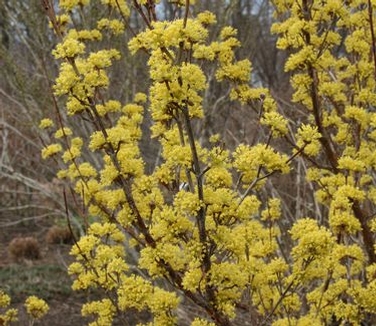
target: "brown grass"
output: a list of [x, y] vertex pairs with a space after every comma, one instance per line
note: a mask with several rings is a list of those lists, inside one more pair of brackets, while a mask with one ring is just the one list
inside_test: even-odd
[[50, 227], [46, 235], [45, 239], [48, 244], [73, 244], [74, 242], [74, 236], [71, 231], [67, 227], [53, 226], [51, 227]]
[[22, 259], [36, 260], [41, 258], [41, 253], [40, 246], [38, 240], [34, 237], [16, 237], [12, 239], [8, 246], [8, 251], [10, 255], [13, 260], [18, 261]]

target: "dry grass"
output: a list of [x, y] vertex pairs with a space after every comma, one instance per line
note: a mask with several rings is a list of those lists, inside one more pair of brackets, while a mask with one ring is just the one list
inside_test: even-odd
[[48, 230], [48, 231], [46, 235], [45, 240], [48, 244], [73, 244], [74, 242], [74, 236], [71, 231], [67, 227], [53, 226]]
[[13, 240], [9, 243], [8, 247], [8, 251], [12, 260], [18, 262], [23, 259], [32, 260], [37, 260], [41, 258], [41, 252], [40, 245], [38, 241], [35, 237], [29, 236], [27, 237], [19, 237], [13, 238]]

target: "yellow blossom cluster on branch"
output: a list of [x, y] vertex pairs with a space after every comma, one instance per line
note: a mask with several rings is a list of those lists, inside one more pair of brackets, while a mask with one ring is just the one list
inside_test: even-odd
[[[27, 314], [30, 319], [30, 325], [33, 325], [35, 321], [40, 319], [44, 317], [49, 311], [49, 307], [45, 301], [35, 296], [30, 296], [26, 298], [24, 306]], [[5, 326], [10, 325], [17, 322], [18, 320], [19, 309], [14, 308], [10, 308], [11, 300], [10, 296], [6, 293], [0, 289], [0, 323]]]

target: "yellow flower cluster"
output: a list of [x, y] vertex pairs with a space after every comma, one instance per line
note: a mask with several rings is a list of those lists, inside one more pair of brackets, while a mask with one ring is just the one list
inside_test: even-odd
[[235, 318], [235, 308], [233, 302], [239, 299], [242, 294], [241, 290], [245, 287], [248, 282], [248, 278], [247, 274], [242, 271], [237, 263], [223, 262], [219, 264], [213, 264], [211, 271], [210, 284], [218, 288], [219, 294], [217, 298], [217, 302], [218, 308], [231, 318]]
[[131, 276], [123, 279], [122, 284], [118, 289], [119, 307], [122, 311], [130, 308], [134, 308], [140, 311], [148, 308], [153, 314], [154, 319], [153, 322], [154, 325], [174, 325], [176, 322], [176, 316], [171, 312], [177, 307], [179, 300], [174, 293], [166, 291], [154, 286], [139, 276]]
[[198, 20], [188, 19], [185, 26], [183, 19], [178, 19], [171, 22], [163, 21], [153, 22], [152, 29], [140, 33], [129, 42], [129, 49], [134, 53], [140, 49], [159, 50], [162, 48], [179, 47], [181, 42], [186, 42], [185, 46], [188, 46], [188, 42], [195, 43], [204, 41], [207, 37], [208, 33], [206, 29]]
[[342, 185], [333, 193], [333, 197], [330, 205], [329, 220], [331, 226], [334, 232], [337, 233], [345, 232], [348, 234], [354, 234], [362, 229], [359, 221], [354, 215], [352, 208], [352, 203], [355, 201], [362, 201], [365, 197], [364, 192], [350, 185]]
[[57, 45], [55, 50], [53, 52], [55, 58], [73, 58], [85, 52], [85, 47], [84, 43], [81, 42], [76, 39], [72, 38], [67, 38], [64, 42]]
[[321, 146], [319, 140], [321, 136], [319, 132], [318, 131], [316, 126], [308, 125], [303, 124], [299, 129], [297, 135], [296, 134], [297, 140], [296, 144], [300, 148], [304, 148], [304, 153], [311, 156], [315, 156], [319, 153]]
[[215, 326], [215, 324], [206, 320], [196, 317], [191, 324], [191, 326]]
[[298, 241], [298, 245], [293, 248], [292, 254], [295, 259], [299, 259], [303, 262], [305, 261], [316, 260], [326, 256], [333, 248], [335, 243], [335, 239], [330, 232], [322, 227], [318, 226], [316, 221], [312, 219], [302, 219], [295, 223], [293, 227], [290, 232], [292, 239]]
[[125, 240], [124, 234], [120, 231], [116, 225], [107, 222], [105, 223], [93, 223], [90, 227], [87, 235], [83, 236], [71, 250], [71, 254], [76, 257], [76, 261], [69, 266], [69, 273], [76, 276], [73, 286], [74, 289], [86, 289], [96, 285], [108, 289], [112, 289], [118, 287], [118, 277], [127, 271], [128, 267], [124, 260], [124, 248], [122, 244]]
[[25, 304], [26, 309], [28, 314], [34, 319], [39, 319], [41, 318], [48, 312], [49, 308], [46, 302], [42, 299], [40, 299], [35, 296], [31, 296], [26, 299]]
[[215, 16], [212, 12], [208, 11], [205, 11], [197, 14], [197, 18], [200, 23], [204, 25], [211, 25], [216, 23], [217, 21]]
[[287, 162], [288, 159], [286, 155], [280, 154], [278, 153], [270, 147], [268, 147], [263, 144], [259, 144], [252, 147], [242, 144], [238, 146], [233, 155], [234, 157], [234, 166], [238, 171], [242, 173], [244, 182], [251, 182], [258, 177], [261, 177], [258, 174], [259, 168], [261, 167], [265, 169], [267, 173], [278, 171], [284, 173], [289, 172], [289, 166]]
[[44, 129], [46, 129], [53, 126], [54, 125], [52, 120], [48, 118], [45, 118], [40, 121], [39, 128]]
[[18, 310], [13, 308], [8, 308], [11, 302], [10, 296], [1, 290], [0, 291], [0, 322], [5, 325], [9, 325], [10, 323], [15, 322], [18, 320]]
[[53, 156], [62, 151], [62, 146], [59, 144], [52, 144], [42, 149], [42, 158], [45, 159], [51, 156]]
[[84, 6], [89, 4], [90, 0], [60, 0], [59, 3], [60, 7], [64, 9], [69, 12], [70, 11], [76, 7], [80, 6]]
[[[24, 306], [25, 306], [27, 314], [29, 315], [31, 319], [30, 323], [33, 324], [35, 319], [40, 319], [48, 313], [49, 307], [45, 301], [35, 296], [30, 296], [26, 298]], [[11, 302], [10, 296], [1, 290], [0, 291], [0, 323], [6, 326], [18, 321], [18, 309], [8, 308]], [[7, 310], [3, 311], [5, 307]]]
[[268, 202], [267, 207], [263, 212], [262, 210], [261, 216], [263, 220], [268, 220], [273, 221], [278, 220], [281, 216], [281, 203], [279, 198], [270, 198]]
[[62, 154], [62, 158], [65, 163], [75, 160], [76, 158], [81, 156], [81, 149], [83, 145], [83, 140], [81, 139], [82, 138], [76, 137], [72, 139], [71, 140], [71, 146]]
[[102, 30], [106, 28], [110, 30], [114, 35], [119, 35], [123, 33], [124, 33], [125, 27], [123, 23], [120, 20], [116, 19], [109, 20], [109, 19], [104, 18], [100, 20], [99, 20], [97, 24], [97, 28], [100, 30]]
[[277, 112], [273, 111], [269, 111], [271, 112], [265, 112], [262, 117], [261, 122], [264, 125], [268, 126], [273, 133], [273, 135], [277, 137], [280, 136], [284, 136], [288, 134], [287, 122], [286, 118]]
[[104, 299], [99, 301], [93, 301], [84, 304], [81, 311], [83, 316], [94, 315], [98, 315], [97, 319], [93, 322], [88, 324], [89, 326], [102, 325], [111, 325], [114, 317], [116, 313], [116, 308], [109, 299]]
[[130, 10], [126, 0], [101, 0], [101, 3], [117, 11], [124, 17], [128, 17], [130, 14]]
[[55, 138], [59, 139], [60, 138], [66, 137], [72, 135], [72, 131], [71, 129], [67, 127], [65, 127], [58, 129], [55, 133]]

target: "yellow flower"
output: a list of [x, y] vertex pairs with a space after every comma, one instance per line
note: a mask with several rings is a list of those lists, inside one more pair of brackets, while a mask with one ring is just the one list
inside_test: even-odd
[[26, 299], [25, 304], [26, 309], [28, 314], [33, 318], [35, 319], [39, 319], [41, 318], [48, 312], [49, 308], [46, 302], [42, 299], [40, 299], [35, 296], [31, 296]]
[[188, 63], [183, 65], [180, 70], [183, 86], [185, 87], [192, 88], [196, 90], [203, 90], [206, 86], [206, 78], [202, 70], [198, 65]]
[[44, 129], [46, 129], [53, 126], [54, 124], [52, 120], [48, 118], [47, 118], [40, 120], [39, 128]]
[[76, 137], [71, 140], [71, 144], [70, 148], [65, 151], [62, 156], [62, 158], [65, 163], [75, 159], [76, 158], [80, 156], [81, 156], [81, 149], [83, 144], [83, 140], [79, 137]]
[[61, 58], [73, 58], [80, 54], [83, 54], [85, 51], [85, 44], [81, 42], [76, 39], [70, 38], [66, 38], [63, 42], [58, 44], [54, 50], [52, 52], [56, 59]]
[[101, 3], [105, 5], [111, 6], [113, 8], [117, 11], [121, 11], [120, 12], [123, 16], [128, 17], [130, 13], [130, 10], [125, 0], [101, 0]]
[[301, 148], [305, 147], [304, 148], [304, 153], [311, 156], [316, 156], [319, 152], [321, 147], [320, 144], [319, 139], [321, 138], [321, 134], [318, 131], [316, 126], [308, 125], [303, 124], [299, 129], [297, 135], [297, 146]]
[[245, 82], [249, 81], [251, 69], [251, 65], [249, 60], [245, 59], [245, 60], [238, 61], [234, 63], [227, 63], [217, 70], [216, 75], [217, 81], [221, 81], [225, 79], [240, 81]]
[[4, 292], [1, 290], [0, 291], [0, 307], [5, 307], [9, 306], [9, 305], [11, 301], [9, 295], [8, 295]]
[[83, 6], [88, 4], [89, 2], [89, 0], [60, 0], [59, 2], [59, 6], [67, 11], [71, 11], [71, 10], [80, 5]]
[[42, 149], [42, 158], [45, 159], [58, 153], [61, 151], [62, 151], [62, 146], [59, 144], [52, 144], [46, 147], [47, 148]]
[[139, 276], [132, 276], [123, 278], [122, 283], [117, 290], [118, 298], [119, 296], [118, 302], [120, 310], [125, 310], [128, 308], [135, 308], [141, 310], [147, 305], [147, 301], [151, 294], [152, 288], [151, 284]]
[[350, 171], [354, 171], [363, 172], [366, 170], [366, 166], [365, 163], [358, 159], [354, 159], [348, 156], [342, 156], [338, 161], [338, 168], [342, 169], [346, 169]]
[[207, 184], [208, 184], [214, 187], [230, 187], [232, 183], [232, 178], [231, 174], [226, 168], [222, 167], [212, 167], [206, 174], [206, 178]]
[[118, 229], [116, 225], [108, 222], [106, 222], [102, 224], [100, 223], [94, 223], [90, 226], [89, 233], [100, 237], [106, 236], [107, 237], [108, 236], [117, 242], [121, 242], [125, 241], [125, 237], [123, 233]]
[[147, 95], [143, 93], [139, 92], [140, 93], [136, 93], [134, 97], [134, 102], [137, 103], [146, 103], [147, 99]]
[[101, 29], [107, 28], [115, 35], [119, 35], [123, 33], [125, 29], [125, 27], [123, 23], [120, 20], [116, 19], [109, 20], [109, 19], [104, 18], [100, 20], [99, 20], [97, 24], [98, 29], [103, 30]]
[[263, 220], [272, 220], [270, 221], [278, 220], [281, 216], [281, 203], [279, 198], [270, 198], [268, 201], [267, 207], [266, 209], [262, 211], [261, 215]]
[[13, 308], [5, 310], [7, 311], [4, 312], [6, 313], [0, 314], [0, 324], [6, 326], [18, 321], [18, 310]]
[[[54, 93], [57, 95], [62, 95], [70, 93], [73, 87], [76, 86], [80, 79], [75, 72], [72, 66], [66, 62], [64, 62], [60, 65], [59, 76], [56, 80], [56, 84], [54, 86]], [[78, 99], [75, 100], [81, 103]]]
[[92, 52], [89, 56], [87, 60], [87, 63], [93, 67], [97, 69], [103, 69], [108, 67], [112, 65], [111, 60], [116, 59], [120, 59], [120, 52], [114, 49], [110, 50], [101, 50], [96, 52]]
[[210, 322], [204, 319], [203, 319], [196, 317], [191, 324], [191, 326], [215, 326], [215, 323]]
[[95, 322], [89, 324], [89, 326], [102, 325], [111, 325], [113, 321], [113, 319], [116, 313], [116, 308], [111, 301], [112, 300], [106, 299], [104, 299], [100, 301], [94, 301], [84, 304], [81, 311], [83, 316], [87, 316], [93, 314], [98, 316]]
[[268, 126], [272, 130], [274, 135], [277, 136], [283, 136], [287, 134], [288, 132], [287, 123], [287, 119], [277, 112], [273, 111], [269, 112], [265, 112], [263, 116], [262, 115], [261, 123]]
[[199, 268], [190, 268], [184, 275], [183, 281], [183, 285], [184, 289], [189, 290], [194, 292], [200, 289], [200, 285], [203, 286], [203, 285], [199, 283], [204, 280], [203, 279], [202, 270]]
[[62, 138], [67, 136], [72, 135], [72, 131], [71, 129], [67, 127], [65, 127], [58, 129], [55, 133], [55, 138], [58, 138], [56, 139]]
[[78, 166], [78, 168], [79, 172], [81, 176], [86, 177], [96, 177], [98, 173], [97, 172], [97, 171], [90, 163], [86, 162], [82, 163]]
[[216, 22], [216, 18], [214, 14], [212, 12], [208, 11], [204, 11], [204, 12], [198, 14], [197, 17], [198, 21], [202, 23], [203, 24], [209, 25], [217, 23]]
[[222, 28], [220, 35], [221, 39], [223, 39], [223, 40], [237, 35], [237, 30], [234, 28], [230, 26], [225, 26], [227, 27]]
[[263, 166], [268, 172], [275, 171], [279, 171], [283, 173], [287, 173], [289, 171], [289, 167], [287, 163], [287, 156], [279, 153], [274, 150], [270, 147], [267, 147], [263, 144], [258, 144], [252, 147], [246, 145], [240, 144], [233, 154], [234, 158], [234, 167], [239, 171], [243, 173], [243, 182], [249, 182], [256, 178], [258, 169], [259, 166]]
[[295, 223], [290, 232], [293, 240], [298, 240], [298, 244], [293, 248], [292, 253], [293, 257], [298, 260], [310, 259], [315, 258], [325, 257], [335, 244], [335, 239], [331, 233], [326, 229], [322, 227], [319, 227], [316, 221], [312, 219], [304, 218]]
[[197, 59], [203, 59], [207, 60], [212, 61], [216, 58], [215, 57], [216, 54], [214, 49], [213, 46], [209, 45], [209, 46], [199, 43], [193, 45], [193, 57]]
[[369, 125], [370, 121], [370, 117], [371, 115], [363, 108], [358, 107], [354, 106], [348, 106], [345, 108], [345, 112], [344, 117], [349, 118], [347, 119], [352, 119], [358, 123], [362, 128], [363, 130], [367, 128]]
[[117, 112], [121, 110], [121, 105], [119, 101], [112, 100], [108, 100], [104, 105], [100, 104], [96, 105], [96, 108], [100, 116], [103, 116], [109, 113], [113, 112]]

